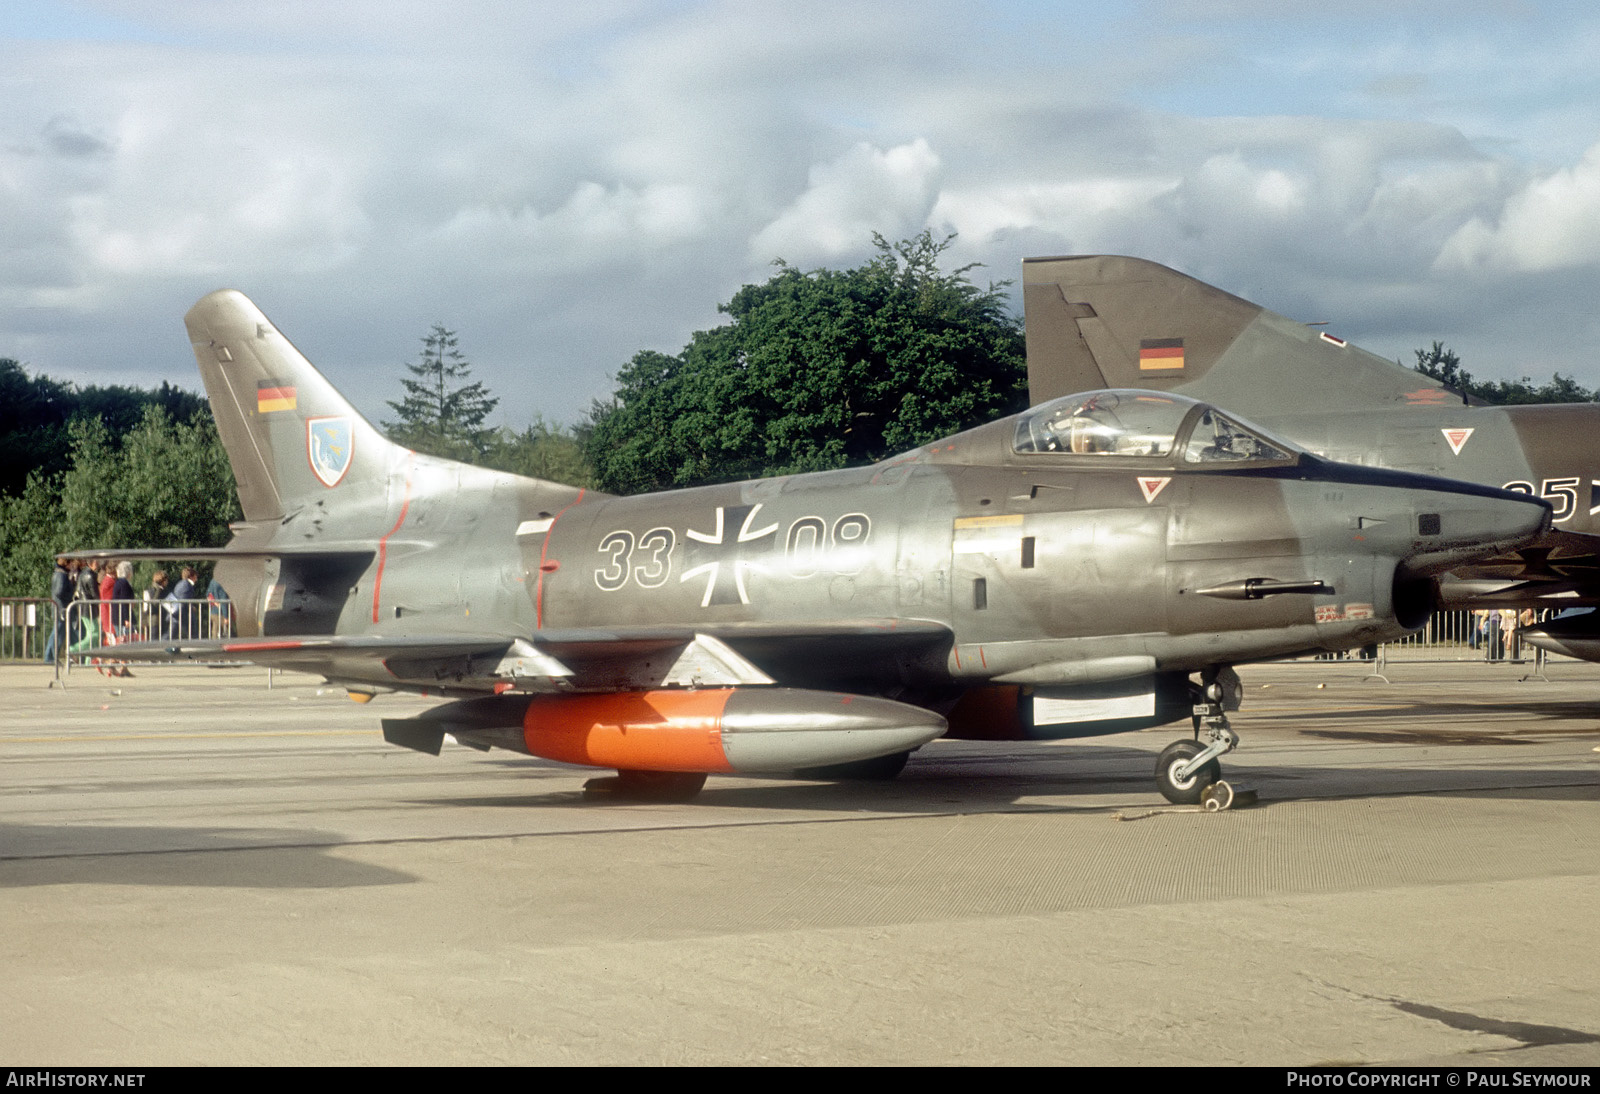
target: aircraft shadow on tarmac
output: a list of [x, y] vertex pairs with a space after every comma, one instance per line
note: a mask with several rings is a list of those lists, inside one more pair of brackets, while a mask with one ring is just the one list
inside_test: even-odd
[[[1166, 813], [1185, 823], [1212, 823], [1198, 809], [1169, 806], [1147, 790], [1150, 753], [1126, 748], [1078, 745], [1042, 760], [1036, 751], [1011, 750], [917, 759], [893, 782], [824, 783], [751, 777], [719, 786], [716, 779], [691, 803], [645, 806], [666, 827], [717, 826], [721, 824], [866, 820], [880, 817], [1020, 812], [1061, 815], [1110, 816], [1127, 810], [1129, 821]], [[420, 880], [417, 875], [338, 857], [330, 852], [362, 842], [329, 830], [259, 827], [233, 829], [148, 826], [29, 825], [0, 823], [0, 889], [65, 884], [274, 889], [322, 889], [409, 884]], [[1456, 768], [1239, 764], [1228, 774], [1238, 787], [1259, 792], [1253, 812], [1317, 800], [1347, 800], [1439, 794], [1504, 801], [1600, 801], [1600, 764], [1587, 763], [1588, 753], [1571, 766], [1480, 766]], [[514, 795], [437, 797], [405, 800], [405, 804], [441, 809], [604, 810], [633, 807], [613, 800], [585, 800], [581, 792], [585, 769], [511, 761], [543, 785], [536, 792]], [[553, 830], [496, 833], [495, 839], [573, 831]], [[767, 819], [760, 814], [781, 811], [799, 816]], [[618, 833], [638, 831], [638, 824], [623, 824]], [[734, 809], [757, 814], [736, 819]], [[466, 831], [461, 838], [484, 838]]]
[[[1502, 701], [1483, 703], [1418, 699], [1404, 700], [1368, 709], [1297, 712], [1292, 726], [1281, 726], [1308, 736], [1326, 739], [1370, 741], [1374, 743], [1410, 744], [1519, 745], [1554, 736], [1600, 739], [1600, 704], [1550, 700]], [[1474, 730], [1474, 719], [1492, 718], [1499, 721], [1509, 714], [1537, 721], [1508, 730], [1497, 728]], [[1373, 729], [1333, 729], [1317, 728], [1323, 722], [1354, 723], [1376, 723]], [[1409, 722], [1424, 719], [1424, 725], [1398, 729], [1396, 723]]]
[[[710, 779], [694, 801], [670, 806], [673, 810], [706, 812], [708, 822], [718, 809], [792, 810], [823, 813], [943, 814], [956, 812], [1019, 811], [1059, 813], [1103, 813], [1113, 808], [1199, 813], [1198, 807], [1172, 807], [1149, 790], [1152, 753], [1113, 746], [1077, 744], [1044, 753], [1036, 749], [912, 757], [904, 772], [893, 781], [817, 782], [777, 776], [741, 776], [737, 782]], [[1585, 795], [1600, 798], [1600, 767], [1585, 748], [1569, 765], [1514, 766], [1335, 766], [1250, 762], [1247, 754], [1223, 773], [1236, 788], [1258, 791], [1257, 809], [1311, 799], [1339, 799], [1441, 793], [1548, 800]], [[496, 758], [481, 761], [538, 774], [541, 785], [526, 794], [411, 798], [407, 804], [441, 807], [624, 809], [637, 803], [604, 798], [585, 799], [581, 790], [587, 770]], [[1423, 743], [1454, 744], [1459, 742], [1430, 738]], [[1393, 733], [1374, 740], [1397, 742]]]
[[403, 884], [419, 880], [411, 874], [332, 856], [328, 853], [351, 841], [333, 832], [306, 829], [140, 827], [136, 826], [34, 825], [0, 823], [0, 889], [65, 884], [304, 889], [341, 888]]

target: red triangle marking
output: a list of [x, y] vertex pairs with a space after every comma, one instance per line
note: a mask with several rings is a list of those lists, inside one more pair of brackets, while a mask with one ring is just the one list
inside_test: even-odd
[[1459, 455], [1467, 441], [1475, 430], [1471, 428], [1458, 428], [1454, 429], [1442, 428], [1441, 431], [1455, 455]]
[[1155, 478], [1151, 477], [1138, 477], [1137, 481], [1147, 503], [1151, 503], [1171, 480], [1170, 477]]

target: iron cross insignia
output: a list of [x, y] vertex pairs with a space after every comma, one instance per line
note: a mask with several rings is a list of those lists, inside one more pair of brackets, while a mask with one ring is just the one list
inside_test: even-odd
[[[710, 534], [687, 529], [686, 537], [690, 541], [687, 560], [689, 567], [681, 574], [680, 583], [706, 574], [706, 586], [701, 605], [750, 604], [745, 576], [752, 571], [767, 573], [770, 569], [754, 557], [766, 554], [776, 542], [777, 522], [758, 528], [754, 524], [762, 504], [750, 506], [717, 507], [715, 529]], [[732, 527], [739, 529], [729, 537]]]

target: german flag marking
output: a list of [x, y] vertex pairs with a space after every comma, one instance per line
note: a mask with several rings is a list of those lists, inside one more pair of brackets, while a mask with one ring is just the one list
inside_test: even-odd
[[1139, 366], [1141, 371], [1170, 370], [1180, 370], [1184, 368], [1184, 351], [1183, 338], [1174, 339], [1142, 339], [1140, 345]]
[[265, 380], [258, 382], [258, 413], [264, 413], [296, 409], [297, 402], [295, 386], [276, 380]]

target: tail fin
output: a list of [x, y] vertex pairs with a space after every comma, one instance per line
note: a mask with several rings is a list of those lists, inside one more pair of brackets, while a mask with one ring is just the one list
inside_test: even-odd
[[245, 517], [250, 521], [280, 518], [340, 482], [384, 490], [390, 465], [400, 450], [376, 431], [242, 293], [224, 289], [203, 297], [184, 319], [222, 440], [232, 464]]
[[1120, 256], [1077, 256], [1024, 260], [1024, 296], [1028, 376], [1032, 403], [1100, 387], [1135, 387], [1177, 391], [1249, 414], [1263, 415], [1333, 405], [1350, 408], [1447, 403], [1462, 397], [1423, 375], [1154, 262]]

